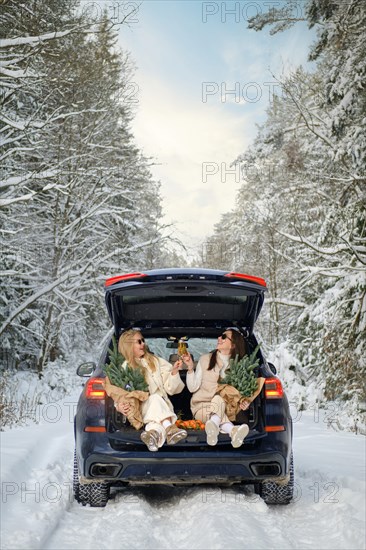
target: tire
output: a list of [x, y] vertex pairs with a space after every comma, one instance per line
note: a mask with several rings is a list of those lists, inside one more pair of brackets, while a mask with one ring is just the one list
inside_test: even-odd
[[84, 485], [80, 484], [78, 464], [75, 450], [74, 457], [73, 482], [73, 491], [75, 500], [84, 506], [88, 504], [92, 507], [105, 507], [109, 499], [110, 489], [109, 485], [107, 483], [99, 482], [94, 482]]
[[83, 487], [88, 488], [88, 502], [91, 507], [105, 507], [109, 499], [110, 488], [108, 484], [100, 482], [91, 483]]
[[289, 468], [290, 477], [288, 483], [284, 485], [283, 484], [279, 484], [273, 481], [263, 482], [259, 484], [259, 494], [266, 504], [280, 504], [285, 505], [290, 503], [293, 498], [294, 486], [294, 473], [293, 456], [291, 453], [290, 464], [290, 470]]
[[87, 500], [87, 496], [85, 492], [85, 486], [80, 486], [78, 465], [76, 455], [76, 450], [74, 453], [73, 481], [73, 491], [75, 500], [80, 503], [86, 504]]

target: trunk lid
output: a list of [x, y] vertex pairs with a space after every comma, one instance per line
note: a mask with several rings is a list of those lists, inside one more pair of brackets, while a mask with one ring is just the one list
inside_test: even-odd
[[127, 328], [137, 327], [153, 336], [176, 333], [203, 334], [207, 335], [216, 334], [218, 329], [234, 325], [245, 329], [251, 334], [263, 304], [266, 282], [261, 278], [243, 274], [216, 270], [192, 269], [162, 269], [113, 277], [107, 280], [105, 286], [105, 297], [107, 309], [117, 335]]

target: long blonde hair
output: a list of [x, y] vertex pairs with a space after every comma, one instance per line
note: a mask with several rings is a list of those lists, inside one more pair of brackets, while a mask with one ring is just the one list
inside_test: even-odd
[[[138, 335], [143, 336], [139, 330], [131, 329], [126, 331], [120, 336], [118, 344], [118, 349], [120, 353], [124, 356], [130, 366], [134, 368], [137, 368], [141, 366], [139, 359], [136, 359], [133, 353], [133, 336]], [[147, 362], [150, 370], [154, 372], [156, 369], [156, 367], [154, 355], [149, 352], [145, 345], [145, 352], [143, 357]]]

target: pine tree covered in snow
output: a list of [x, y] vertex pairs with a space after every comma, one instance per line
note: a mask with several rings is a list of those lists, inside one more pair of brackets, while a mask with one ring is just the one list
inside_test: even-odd
[[1, 8], [0, 19], [4, 35], [0, 51], [2, 66], [0, 84], [2, 88], [0, 124], [4, 139], [1, 146], [3, 177], [0, 213], [2, 233], [5, 244], [2, 277], [2, 305], [0, 332], [5, 366], [25, 364], [36, 367], [40, 375], [46, 364], [68, 348], [76, 336], [83, 338], [86, 347], [106, 324], [102, 285], [104, 277], [112, 273], [137, 269], [150, 254], [150, 247], [163, 240], [159, 222], [161, 217], [159, 186], [152, 178], [148, 161], [134, 143], [130, 126], [134, 114], [126, 90], [133, 73], [129, 57], [117, 49], [115, 29], [105, 15], [95, 21], [73, 0], [52, 1], [34, 0], [21, 5], [14, 0], [10, 0]]
[[[306, 72], [300, 67], [290, 75], [277, 79], [282, 93], [275, 96], [268, 110], [266, 122], [259, 128], [257, 137], [251, 148], [237, 159], [243, 178], [234, 211], [224, 215], [207, 245], [224, 241], [228, 251], [238, 249], [235, 266], [236, 270], [254, 268], [253, 273], [266, 277], [270, 291], [266, 314], [259, 323], [264, 338], [272, 345], [288, 340], [308, 378], [323, 392], [323, 399], [339, 399], [358, 404], [365, 398], [364, 389], [366, 346], [366, 283], [365, 136], [364, 127], [366, 111], [366, 37], [365, 33], [366, 13], [362, 2], [357, 0], [344, 1], [310, 0], [304, 6], [308, 25], [318, 27], [318, 38], [309, 55], [315, 62], [313, 72]], [[273, 32], [279, 32], [296, 23], [295, 5], [289, 1], [283, 8], [259, 15], [250, 21], [250, 27], [258, 30], [270, 24]], [[214, 263], [218, 248], [213, 248], [213, 255], [207, 258], [207, 264]]]

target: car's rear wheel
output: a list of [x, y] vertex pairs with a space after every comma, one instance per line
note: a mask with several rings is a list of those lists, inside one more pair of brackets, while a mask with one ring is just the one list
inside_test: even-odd
[[93, 482], [85, 485], [80, 483], [78, 465], [75, 451], [74, 458], [73, 483], [73, 489], [75, 500], [84, 505], [88, 504], [93, 507], [105, 507], [109, 499], [110, 489], [109, 484], [102, 482]]
[[287, 484], [280, 484], [273, 481], [268, 481], [260, 483], [258, 490], [259, 494], [266, 504], [289, 504], [293, 498], [294, 486], [294, 474], [293, 455], [291, 454], [289, 473], [290, 475], [289, 480]]

